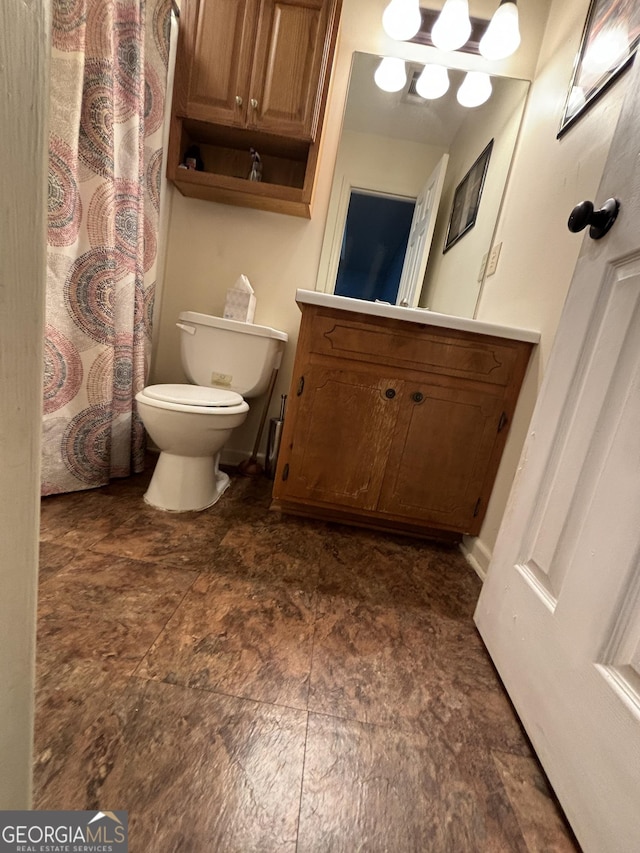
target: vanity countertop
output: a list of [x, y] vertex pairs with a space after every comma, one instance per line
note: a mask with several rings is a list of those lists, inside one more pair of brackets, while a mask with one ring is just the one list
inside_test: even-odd
[[505, 326], [472, 319], [442, 314], [419, 308], [408, 308], [381, 302], [375, 302], [340, 296], [323, 292], [298, 289], [296, 293], [296, 302], [302, 303], [374, 316], [400, 320], [487, 335], [538, 344], [541, 334], [534, 330]]

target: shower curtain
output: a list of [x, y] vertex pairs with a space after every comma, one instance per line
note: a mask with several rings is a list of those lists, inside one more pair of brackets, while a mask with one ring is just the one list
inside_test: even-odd
[[147, 373], [155, 282], [162, 160], [162, 136], [167, 73], [171, 0], [53, 0], [50, 114], [48, 252], [45, 344], [42, 495], [73, 491], [104, 485], [110, 479], [143, 470], [144, 431], [135, 411], [135, 393], [143, 387]]

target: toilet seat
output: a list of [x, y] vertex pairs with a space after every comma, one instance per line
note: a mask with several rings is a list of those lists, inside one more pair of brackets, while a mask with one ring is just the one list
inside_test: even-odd
[[224, 417], [243, 413], [249, 411], [249, 406], [240, 394], [226, 390], [207, 387], [186, 385], [151, 385], [136, 394], [136, 400], [141, 404], [157, 409], [196, 414], [195, 415]]
[[190, 406], [213, 407], [224, 407], [237, 406], [243, 402], [242, 396], [236, 392], [212, 387], [205, 387], [182, 384], [160, 384], [146, 387], [143, 392], [147, 398], [164, 402]]

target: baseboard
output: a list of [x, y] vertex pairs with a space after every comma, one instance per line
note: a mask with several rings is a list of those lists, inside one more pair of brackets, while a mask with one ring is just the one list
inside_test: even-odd
[[464, 537], [460, 545], [460, 549], [463, 555], [479, 577], [484, 582], [492, 558], [492, 554], [483, 542], [477, 537]]
[[[228, 449], [223, 448], [220, 459], [220, 464], [231, 467], [235, 467], [243, 461], [249, 459], [251, 455], [251, 451], [247, 451]], [[264, 466], [265, 462], [265, 453], [259, 453], [257, 457], [257, 461]]]

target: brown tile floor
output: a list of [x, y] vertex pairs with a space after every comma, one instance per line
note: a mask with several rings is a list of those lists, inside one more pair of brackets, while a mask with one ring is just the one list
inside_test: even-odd
[[577, 850], [475, 630], [471, 616], [481, 583], [455, 548], [286, 517], [268, 511], [270, 482], [237, 478], [219, 505], [206, 512], [175, 515], [154, 511], [142, 502], [147, 474], [94, 491], [47, 498], [42, 503], [35, 781], [35, 808], [128, 809], [133, 853], [249, 853], [255, 851], [410, 853]]

